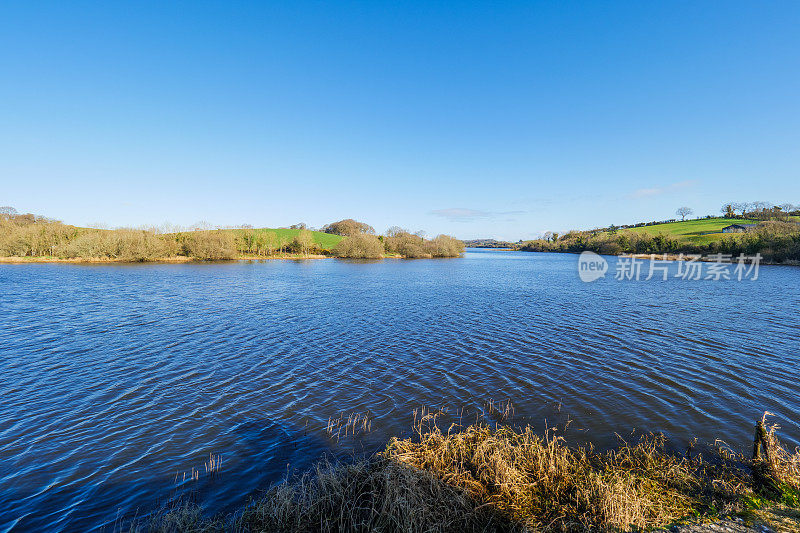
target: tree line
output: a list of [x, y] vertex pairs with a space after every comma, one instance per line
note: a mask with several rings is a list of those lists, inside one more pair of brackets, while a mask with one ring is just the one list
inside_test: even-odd
[[763, 221], [772, 220], [788, 220], [790, 216], [800, 216], [800, 206], [789, 203], [785, 203], [778, 205], [774, 205], [770, 202], [758, 201], [753, 202], [727, 202], [720, 208], [720, 212], [728, 218], [737, 218], [759, 220]]
[[351, 258], [376, 259], [387, 255], [408, 258], [434, 258], [457, 257], [461, 255], [465, 248], [463, 242], [451, 236], [445, 235], [439, 235], [432, 239], [425, 239], [423, 232], [412, 233], [406, 229], [395, 226], [388, 229], [384, 235], [376, 236], [371, 226], [351, 220], [345, 220], [325, 226], [330, 231], [348, 231], [348, 236], [332, 249], [336, 257]]
[[245, 257], [263, 258], [287, 256], [331, 255], [344, 258], [377, 258], [389, 255], [411, 258], [424, 257], [456, 257], [464, 251], [463, 242], [444, 234], [429, 240], [420, 233], [414, 234], [399, 228], [392, 228], [384, 235], [376, 236], [373, 228], [367, 224], [347, 219], [326, 225], [323, 230], [327, 233], [343, 236], [343, 240], [331, 250], [324, 249], [314, 240], [314, 233], [301, 223], [293, 226], [290, 238], [285, 232], [244, 226], [226, 229], [213, 229], [206, 224], [200, 224], [196, 229], [189, 231], [173, 228], [121, 228], [117, 229], [83, 228], [64, 224], [59, 221], [28, 213], [21, 214], [11, 207], [0, 207], [0, 257], [44, 257], [134, 261], [146, 261], [183, 257], [199, 260], [227, 260]]
[[[759, 221], [776, 220], [781, 220], [785, 221], [789, 220], [791, 216], [800, 216], [800, 206], [789, 203], [785, 203], [778, 205], [774, 205], [770, 202], [758, 201], [752, 202], [727, 202], [721, 206], [720, 213], [727, 218], [735, 218], [755, 220]], [[676, 209], [676, 215], [680, 216], [683, 222], [687, 216], [693, 215], [694, 211], [689, 207], [684, 206]], [[704, 218], [715, 218], [711, 215], [708, 215]]]
[[664, 234], [653, 235], [625, 230], [614, 232], [572, 231], [562, 235], [552, 233], [543, 238], [525, 242], [519, 248], [525, 251], [556, 252], [565, 252], [578, 253], [584, 251], [593, 251], [600, 254], [615, 255], [624, 253], [639, 254], [689, 253], [694, 254], [729, 254], [736, 256], [743, 254], [752, 256], [759, 252], [765, 260], [775, 262], [800, 261], [800, 226], [795, 223], [775, 220], [761, 222], [752, 232], [727, 234], [719, 240], [705, 244], [690, 244]]

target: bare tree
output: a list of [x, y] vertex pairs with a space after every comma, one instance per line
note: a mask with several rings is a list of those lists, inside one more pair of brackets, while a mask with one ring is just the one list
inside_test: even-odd
[[251, 228], [249, 229], [243, 229], [237, 239], [239, 242], [240, 251], [250, 253], [253, 251], [254, 246], [256, 242], [257, 235], [255, 231]]
[[399, 235], [406, 234], [410, 234], [409, 230], [402, 228], [398, 226], [392, 226], [387, 229], [385, 233], [386, 237], [395, 237]]
[[691, 208], [687, 207], [680, 207], [676, 212], [677, 215], [682, 217], [682, 221], [685, 220], [685, 217], [693, 214], [693, 210]]
[[768, 202], [760, 201], [756, 201], [751, 204], [752, 213], [751, 214], [755, 216], [755, 218], [762, 220], [766, 220], [770, 218], [771, 214], [771, 209], [772, 205]]
[[743, 202], [739, 204], [742, 212], [742, 216], [746, 216], [746, 215], [749, 211], [753, 209], [753, 203], [751, 202]]
[[105, 223], [101, 222], [100, 222], [86, 222], [85, 227], [94, 229], [107, 230], [111, 228]]
[[345, 219], [340, 221], [335, 222], [325, 225], [322, 229], [323, 232], [343, 236], [351, 236], [361, 234], [374, 234], [375, 232], [374, 228], [368, 224], [351, 219]]
[[728, 218], [732, 218], [735, 214], [735, 204], [731, 202], [723, 205], [720, 210], [724, 215], [724, 216]]
[[209, 231], [212, 229], [212, 225], [208, 222], [204, 220], [201, 220], [190, 226], [189, 231]]
[[302, 228], [299, 232], [294, 241], [297, 246], [304, 255], [308, 255], [309, 250], [313, 245], [313, 234], [309, 230]]
[[259, 254], [263, 251], [268, 256], [272, 256], [278, 243], [277, 234], [273, 231], [263, 231], [258, 233], [256, 244]]

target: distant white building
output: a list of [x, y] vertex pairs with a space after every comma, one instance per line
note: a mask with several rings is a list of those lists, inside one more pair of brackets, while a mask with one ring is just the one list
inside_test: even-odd
[[758, 224], [733, 224], [722, 228], [722, 233], [740, 233], [747, 232], [752, 230], [758, 226]]

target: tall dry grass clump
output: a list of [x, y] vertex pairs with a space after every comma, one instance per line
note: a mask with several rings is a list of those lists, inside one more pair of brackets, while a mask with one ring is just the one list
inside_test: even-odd
[[768, 496], [776, 497], [788, 492], [797, 494], [800, 490], [800, 449], [796, 449], [793, 453], [786, 450], [777, 439], [776, 432], [778, 425], [767, 422], [767, 418], [772, 413], [766, 412], [756, 424], [752, 462], [753, 476], [753, 489]]
[[437, 425], [424, 419], [416, 425], [416, 437], [411, 439], [392, 439], [385, 453], [387, 458], [431, 473], [446, 484], [462, 489], [480, 506], [488, 506], [509, 519], [535, 530], [576, 530], [637, 527], [642, 528], [668, 524], [692, 513], [699, 501], [693, 496], [699, 484], [690, 461], [665, 454], [662, 437], [644, 438], [635, 445], [624, 444], [616, 450], [601, 455], [586, 447], [570, 448], [562, 438], [551, 431], [540, 437], [529, 426], [518, 431], [504, 425], [495, 428], [477, 423], [460, 431], [442, 432]]
[[[134, 524], [130, 531], [198, 532], [215, 531], [347, 532], [578, 531], [627, 531], [665, 527], [678, 521], [715, 518], [741, 512], [751, 512], [764, 503], [751, 488], [757, 465], [723, 448], [711, 460], [668, 453], [663, 436], [649, 435], [606, 452], [598, 452], [590, 446], [572, 447], [553, 428], [538, 436], [532, 429], [479, 423], [464, 427], [452, 425], [446, 432], [439, 428], [440, 414], [423, 413], [409, 438], [392, 439], [381, 454], [349, 464], [319, 463], [311, 473], [278, 484], [231, 516], [204, 517], [199, 507], [179, 505]], [[775, 427], [762, 422], [761, 457], [781, 487], [798, 487], [800, 453], [785, 452], [775, 435]]]
[[273, 488], [259, 501], [245, 510], [236, 524], [236, 529], [248, 531], [335, 532], [354, 532], [381, 531], [404, 532], [420, 531], [439, 532], [507, 530], [512, 527], [510, 523], [487, 508], [480, 508], [464, 491], [442, 482], [426, 471], [410, 468], [393, 460], [377, 458], [346, 465], [336, 465], [326, 462], [319, 464], [314, 472], [293, 483], [284, 483]]

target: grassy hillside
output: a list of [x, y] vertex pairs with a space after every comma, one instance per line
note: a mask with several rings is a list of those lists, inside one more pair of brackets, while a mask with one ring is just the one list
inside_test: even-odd
[[[332, 248], [341, 241], [344, 237], [317, 231], [312, 231], [313, 239], [314, 243], [321, 248], [328, 250]], [[251, 231], [260, 232], [274, 232], [277, 236], [279, 241], [286, 243], [290, 243], [299, 233], [300, 229], [276, 228], [257, 228]], [[249, 230], [238, 229], [233, 230], [226, 230], [236, 233], [237, 235]]]
[[679, 222], [659, 224], [628, 229], [624, 230], [654, 236], [661, 234], [670, 236], [691, 244], [703, 245], [720, 239], [724, 234], [721, 232], [722, 228], [732, 224], [738, 224], [757, 223], [758, 221], [752, 221], [739, 219], [719, 218], [713, 218], [709, 219], [690, 220]]

